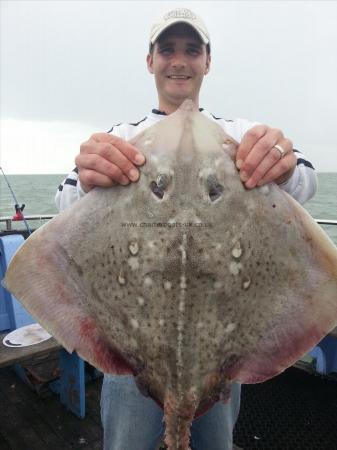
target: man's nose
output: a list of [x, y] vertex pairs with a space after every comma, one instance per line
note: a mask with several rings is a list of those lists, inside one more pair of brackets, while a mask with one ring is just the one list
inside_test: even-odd
[[177, 54], [173, 60], [172, 63], [172, 67], [176, 69], [180, 69], [186, 67], [186, 63], [184, 55], [180, 54]]

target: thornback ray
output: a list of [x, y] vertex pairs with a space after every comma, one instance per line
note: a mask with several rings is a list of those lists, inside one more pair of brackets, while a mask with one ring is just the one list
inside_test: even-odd
[[248, 191], [242, 184], [234, 162], [237, 143], [223, 132], [220, 126], [206, 117], [188, 99], [176, 112], [139, 134], [131, 142], [147, 156], [138, 183], [106, 189], [95, 188], [79, 201], [32, 234], [14, 257], [6, 274], [5, 285], [40, 323], [70, 352], [74, 351], [104, 373], [133, 374], [141, 391], [163, 406], [166, 428], [166, 442], [170, 450], [187, 450], [190, 426], [193, 418], [205, 412], [218, 400], [228, 401], [231, 382], [258, 383], [273, 377], [291, 365], [326, 335], [337, 324], [337, 250], [328, 237], [302, 207], [274, 183]]

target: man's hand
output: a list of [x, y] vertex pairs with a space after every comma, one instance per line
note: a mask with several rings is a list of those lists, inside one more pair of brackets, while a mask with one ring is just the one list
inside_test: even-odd
[[[296, 166], [296, 157], [293, 151], [293, 144], [289, 139], [285, 138], [281, 130], [269, 127], [265, 125], [257, 125], [249, 130], [243, 137], [238, 149], [236, 157], [236, 164], [238, 169], [240, 169], [240, 177], [242, 181], [248, 189], [263, 185], [273, 181], [279, 184], [285, 182], [292, 174]], [[279, 145], [284, 151], [284, 157], [280, 151], [274, 145]]]
[[139, 172], [136, 166], [141, 165], [145, 162], [145, 158], [143, 154], [138, 151], [137, 148], [126, 141], [116, 136], [105, 133], [96, 133], [91, 136], [89, 140], [83, 143], [80, 147], [80, 154], [75, 158], [75, 162], [78, 169], [80, 183], [83, 189], [88, 193], [94, 186], [109, 187], [118, 184], [127, 185], [131, 181], [137, 181], [139, 177]]

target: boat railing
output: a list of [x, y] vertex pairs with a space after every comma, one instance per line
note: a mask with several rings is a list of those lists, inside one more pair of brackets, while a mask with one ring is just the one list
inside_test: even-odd
[[[23, 221], [13, 220], [12, 216], [3, 216], [5, 217], [0, 217], [0, 225], [1, 227], [1, 223], [5, 223], [5, 225], [4, 229], [0, 228], [0, 232], [3, 231], [12, 231], [13, 229], [13, 224], [23, 223]], [[56, 214], [48, 214], [44, 215], [29, 215], [25, 216], [26, 221], [42, 221], [49, 220], [56, 216]]]
[[[15, 220], [10, 216], [5, 216], [7, 217], [0, 217], [0, 226], [2, 224], [1, 223], [5, 223], [5, 228], [3, 229], [0, 228], [0, 232], [3, 231], [12, 231], [13, 229], [13, 221], [15, 224], [19, 223], [23, 223], [23, 221], [19, 221]], [[55, 217], [57, 215], [55, 214], [48, 214], [46, 215], [29, 215], [25, 216], [26, 221], [34, 221], [49, 220]], [[337, 220], [323, 219], [314, 219], [318, 224], [325, 225], [337, 225]]]
[[337, 225], [337, 220], [333, 220], [321, 219], [315, 219], [315, 220], [318, 224], [331, 225]]

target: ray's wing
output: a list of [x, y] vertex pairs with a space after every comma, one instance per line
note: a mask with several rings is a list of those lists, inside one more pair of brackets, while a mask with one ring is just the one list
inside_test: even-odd
[[[262, 332], [257, 326], [251, 327], [243, 339], [247, 346], [248, 352], [243, 351], [240, 357], [234, 364], [228, 364], [224, 371], [226, 378], [244, 383], [258, 383], [273, 377], [293, 364], [336, 326], [337, 320], [337, 249], [329, 238], [304, 209], [286, 193], [289, 209], [294, 225], [291, 232], [297, 232], [297, 254], [293, 261], [303, 267], [298, 267], [298, 275], [292, 278], [292, 271], [288, 269], [288, 280], [280, 281], [280, 286], [275, 289], [275, 298], [269, 296], [267, 304], [261, 301], [257, 308], [264, 308], [256, 312], [256, 317], [266, 317], [265, 310], [270, 307], [273, 314], [266, 323]], [[282, 246], [286, 240], [286, 236], [280, 236], [280, 240], [276, 242], [276, 246]], [[286, 251], [294, 252], [291, 246]], [[289, 262], [293, 255], [289, 254]], [[276, 276], [275, 286], [278, 281]]]
[[[87, 302], [88, 295], [96, 295], [88, 291], [87, 275], [83, 268], [83, 259], [86, 255], [78, 255], [77, 250], [84, 241], [89, 255], [95, 252], [97, 242], [90, 237], [94, 233], [101, 234], [101, 240], [105, 238], [100, 227], [106, 218], [102, 214], [109, 215], [108, 201], [114, 196], [116, 202], [119, 194], [114, 187], [114, 193], [111, 189], [100, 192], [96, 190], [91, 192], [73, 206], [56, 217], [36, 231], [29, 237], [13, 258], [6, 274], [3, 285], [15, 295], [35, 318], [70, 352], [76, 350], [80, 356], [93, 365], [105, 372], [120, 374], [132, 373], [131, 368], [112, 343], [98, 327], [94, 314], [88, 313]], [[111, 228], [110, 233], [118, 234]]]

